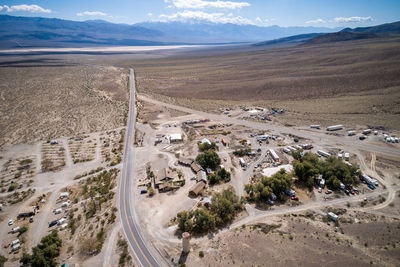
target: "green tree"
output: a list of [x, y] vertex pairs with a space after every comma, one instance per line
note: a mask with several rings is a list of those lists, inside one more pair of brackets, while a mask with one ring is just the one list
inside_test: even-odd
[[5, 263], [8, 259], [5, 257], [1, 255], [0, 256], [0, 267], [3, 267]]
[[214, 170], [220, 165], [221, 161], [220, 157], [218, 155], [215, 151], [211, 150], [208, 150], [203, 153], [199, 154], [196, 158], [196, 162], [200, 164], [204, 169], [209, 168], [213, 170]]
[[209, 176], [209, 182], [211, 185], [216, 184], [220, 184], [218, 183], [224, 182], [226, 183], [230, 181], [231, 180], [231, 176], [230, 172], [225, 169], [226, 168], [221, 168], [214, 173]]
[[198, 145], [199, 151], [204, 152], [210, 150], [218, 150], [218, 148], [215, 142], [211, 142], [211, 144], [207, 143], [203, 143]]
[[182, 211], [177, 214], [178, 226], [181, 231], [186, 232], [191, 232], [193, 228], [193, 224], [192, 215], [190, 212], [186, 211]]
[[52, 233], [42, 238], [40, 243], [35, 247], [32, 248], [32, 254], [24, 253], [20, 261], [21, 265], [24, 266], [38, 267], [41, 266], [49, 267], [58, 266], [54, 259], [59, 256], [62, 244], [62, 240], [58, 235], [58, 230], [53, 230]]
[[208, 210], [204, 209], [197, 209], [193, 211], [193, 220], [195, 223], [193, 229], [196, 232], [200, 233], [204, 232], [208, 232], [214, 229], [216, 225], [216, 221], [215, 218]]

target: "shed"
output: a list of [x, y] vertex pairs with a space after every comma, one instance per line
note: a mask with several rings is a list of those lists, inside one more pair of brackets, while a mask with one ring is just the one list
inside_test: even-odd
[[180, 159], [178, 160], [178, 164], [180, 164], [180, 165], [189, 167], [193, 162], [193, 160], [189, 159]]
[[198, 182], [202, 181], [207, 182], [207, 177], [206, 172], [202, 170], [203, 171], [201, 171], [197, 173], [196, 181]]
[[171, 143], [183, 141], [182, 134], [178, 133], [174, 133], [176, 134], [171, 134], [169, 137], [170, 144]]
[[201, 166], [195, 162], [194, 161], [191, 165], [191, 168], [194, 173], [198, 173], [199, 171], [203, 170]]
[[206, 185], [206, 183], [202, 181], [199, 182], [192, 187], [189, 191], [189, 195], [191, 196], [195, 196], [195, 197], [199, 195], [202, 192]]

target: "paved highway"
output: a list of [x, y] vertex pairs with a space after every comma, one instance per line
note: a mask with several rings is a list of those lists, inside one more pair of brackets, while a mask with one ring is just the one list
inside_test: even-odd
[[122, 227], [129, 244], [135, 255], [139, 264], [142, 266], [160, 266], [150, 250], [143, 237], [140, 226], [137, 220], [137, 215], [135, 211], [135, 205], [133, 205], [135, 199], [133, 195], [138, 191], [134, 188], [133, 175], [133, 167], [134, 161], [133, 157], [135, 125], [136, 120], [135, 81], [134, 73], [133, 69], [130, 69], [130, 78], [129, 83], [130, 97], [128, 118], [123, 159], [119, 192], [119, 202]]

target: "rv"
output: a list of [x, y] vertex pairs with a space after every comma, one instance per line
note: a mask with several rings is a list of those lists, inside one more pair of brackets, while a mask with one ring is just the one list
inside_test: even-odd
[[317, 151], [318, 155], [325, 157], [327, 157], [331, 156], [329, 153], [321, 150], [319, 150]]
[[269, 149], [269, 153], [275, 162], [279, 162], [280, 158], [279, 157], [273, 149]]
[[332, 212], [329, 212], [327, 215], [331, 220], [336, 222], [337, 221], [339, 220], [339, 216]]
[[327, 127], [327, 131], [334, 131], [343, 129], [344, 126], [340, 124], [339, 125], [335, 125]]

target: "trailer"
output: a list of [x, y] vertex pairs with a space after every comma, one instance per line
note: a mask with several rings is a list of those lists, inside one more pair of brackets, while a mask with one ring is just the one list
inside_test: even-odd
[[246, 163], [243, 158], [239, 158], [239, 162], [242, 167], [246, 167]]
[[275, 162], [279, 162], [280, 160], [280, 158], [279, 157], [273, 149], [269, 149], [269, 153]]
[[360, 180], [364, 182], [369, 185], [371, 185], [378, 186], [379, 184], [377, 180], [375, 179], [373, 179], [367, 175], [363, 174], [360, 176]]
[[344, 126], [340, 124], [336, 125], [329, 126], [327, 127], [327, 131], [335, 131], [340, 130], [344, 128]]
[[329, 219], [330, 219], [335, 222], [339, 220], [339, 216], [332, 212], [329, 212], [327, 215]]
[[318, 155], [328, 158], [327, 157], [331, 156], [331, 154], [322, 150], [319, 150], [317, 151]]

